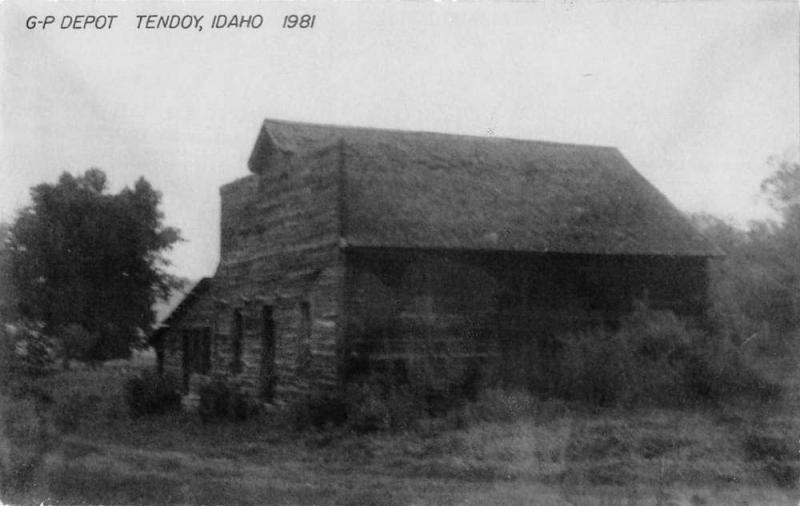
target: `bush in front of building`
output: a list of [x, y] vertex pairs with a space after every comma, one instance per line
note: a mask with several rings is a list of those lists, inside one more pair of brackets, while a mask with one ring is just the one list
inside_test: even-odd
[[415, 393], [409, 384], [391, 384], [379, 377], [374, 377], [349, 385], [345, 393], [344, 402], [347, 413], [347, 425], [350, 430], [360, 433], [388, 430], [407, 430], [412, 428], [416, 421], [428, 415], [428, 411], [425, 397]]
[[161, 375], [150, 369], [138, 375], [128, 379], [124, 386], [125, 398], [131, 415], [135, 417], [153, 414], [161, 414], [180, 408], [181, 397], [176, 379], [168, 375]]
[[555, 380], [556, 396], [570, 400], [577, 400], [599, 405], [610, 405], [618, 401], [628, 379], [628, 371], [627, 358], [624, 354], [625, 347], [617, 336], [602, 329], [565, 335], [561, 337], [562, 348], [559, 359], [560, 364], [559, 373]]
[[530, 418], [541, 415], [547, 406], [555, 405], [553, 401], [545, 402], [524, 389], [512, 389], [488, 388], [480, 392], [475, 400], [467, 403], [460, 410], [459, 414], [467, 420], [468, 424], [484, 422], [508, 422]]
[[230, 407], [230, 390], [224, 377], [215, 376], [208, 379], [204, 379], [199, 385], [198, 390], [199, 402], [197, 407], [198, 413], [203, 420], [221, 419], [227, 417]]
[[744, 362], [739, 351], [727, 341], [714, 335], [694, 330], [671, 312], [652, 310], [642, 306], [624, 319], [616, 333], [601, 328], [560, 336], [559, 370], [555, 392], [558, 397], [600, 406], [619, 405], [635, 406], [646, 405], [676, 405], [708, 401], [718, 401], [745, 396], [765, 400], [774, 399], [780, 395], [781, 388], [761, 377]]
[[343, 391], [329, 391], [312, 393], [301, 398], [289, 406], [288, 415], [289, 421], [295, 430], [320, 429], [339, 427], [359, 434], [391, 430], [407, 430], [412, 428], [418, 419], [428, 416], [425, 397], [414, 393], [408, 384], [393, 384], [387, 381], [385, 375], [378, 374], [363, 377], [346, 385]]
[[198, 414], [204, 421], [208, 421], [224, 419], [243, 420], [250, 418], [258, 413], [258, 404], [243, 386], [234, 381], [230, 381], [220, 374], [209, 378], [204, 378], [200, 383], [198, 390], [199, 399]]
[[[526, 417], [540, 417], [545, 406], [562, 408], [572, 401], [590, 407], [621, 406], [629, 407], [646, 406], [672, 407], [730, 401], [744, 397], [761, 400], [774, 400], [782, 394], [780, 385], [768, 381], [747, 365], [739, 349], [722, 337], [694, 328], [671, 312], [653, 310], [641, 305], [622, 320], [615, 331], [604, 328], [589, 329], [560, 336], [555, 347], [552, 384], [547, 401], [526, 390], [506, 390], [510, 385], [494, 385], [483, 378], [492, 378], [485, 364], [475, 363], [472, 368], [459, 364], [451, 366], [443, 357], [435, 357], [438, 362], [425, 363], [426, 355], [417, 356], [414, 363], [405, 367], [375, 368], [349, 380], [342, 393], [309, 395], [291, 406], [292, 425], [296, 428], [343, 426], [357, 433], [413, 429], [423, 419], [452, 419], [458, 427], [481, 421], [508, 421]], [[455, 373], [439, 376], [435, 374], [448, 367]]]
[[741, 349], [726, 341], [722, 341], [705, 348], [698, 348], [689, 358], [689, 362], [684, 369], [683, 378], [686, 389], [696, 398], [702, 400], [721, 400], [737, 398], [748, 398], [756, 400], [775, 400], [783, 394], [783, 386], [767, 379], [748, 366]]
[[289, 405], [287, 413], [289, 423], [295, 430], [300, 431], [311, 428], [322, 429], [329, 427], [342, 427], [348, 419], [348, 407], [344, 396], [335, 392], [316, 392], [302, 397]]

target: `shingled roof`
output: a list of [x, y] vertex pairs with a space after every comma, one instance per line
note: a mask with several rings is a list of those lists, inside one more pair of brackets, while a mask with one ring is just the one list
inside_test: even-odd
[[636, 254], [714, 256], [720, 252], [655, 188], [639, 174], [616, 148], [497, 138], [333, 126], [265, 120], [249, 162], [252, 172], [268, 170], [270, 158], [278, 154], [311, 154], [337, 144], [342, 147], [344, 180], [343, 232], [348, 245], [367, 247], [448, 248], [460, 249], [603, 254]]

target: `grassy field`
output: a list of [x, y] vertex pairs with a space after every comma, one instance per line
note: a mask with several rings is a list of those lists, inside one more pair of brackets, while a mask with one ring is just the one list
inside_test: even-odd
[[516, 419], [504, 421], [465, 421], [453, 417], [423, 421], [411, 432], [358, 435], [341, 430], [295, 432], [279, 419], [264, 417], [241, 423], [227, 422], [207, 424], [184, 413], [130, 419], [123, 401], [122, 382], [138, 368], [123, 363], [98, 369], [63, 372], [40, 380], [42, 388], [52, 392], [65, 420], [66, 434], [47, 452], [26, 493], [3, 498], [3, 502], [46, 504], [317, 504], [346, 505], [381, 504], [393, 505], [460, 504], [627, 505], [799, 504], [794, 474], [798, 467], [797, 440], [800, 433], [798, 402], [791, 394], [780, 403], [752, 405], [743, 404], [679, 410], [658, 409], [589, 411], [557, 402], [541, 402], [519, 409]]

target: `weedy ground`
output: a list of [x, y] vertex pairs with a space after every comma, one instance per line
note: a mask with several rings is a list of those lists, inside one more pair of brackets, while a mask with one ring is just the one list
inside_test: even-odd
[[782, 402], [762, 403], [752, 402], [679, 409], [591, 410], [558, 402], [527, 402], [507, 421], [473, 421], [466, 415], [421, 421], [412, 431], [354, 434], [342, 429], [295, 431], [278, 418], [265, 416], [242, 422], [204, 423], [190, 414], [177, 413], [131, 419], [123, 402], [122, 383], [138, 366], [126, 364], [63, 372], [40, 380], [64, 412], [69, 432], [47, 453], [27, 492], [2, 498], [6, 503], [65, 504], [152, 504], [491, 505], [537, 504], [546, 505], [691, 505], [798, 504], [797, 478], [800, 473], [800, 401], [794, 362], [771, 368], [790, 389]]

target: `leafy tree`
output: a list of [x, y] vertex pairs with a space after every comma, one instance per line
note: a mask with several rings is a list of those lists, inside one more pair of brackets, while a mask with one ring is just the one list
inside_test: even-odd
[[752, 224], [749, 230], [742, 230], [709, 215], [694, 216], [695, 224], [725, 253], [726, 257], [712, 260], [710, 267], [711, 314], [719, 327], [737, 344], [755, 339], [758, 343], [771, 338], [770, 334], [785, 334], [794, 328], [790, 298], [791, 289], [784, 278], [775, 246], [775, 239], [778, 228], [776, 224], [760, 222]]
[[178, 230], [162, 225], [163, 215], [159, 209], [161, 195], [143, 178], [116, 194], [106, 192], [106, 175], [100, 170], [94, 168], [77, 177], [65, 172], [56, 184], [41, 184], [31, 189], [32, 204], [21, 210], [12, 228], [9, 243], [12, 277], [16, 288], [21, 316], [44, 321], [46, 332], [54, 336], [62, 335], [67, 355], [93, 360], [127, 357], [131, 348], [140, 344], [142, 337], [154, 321], [153, 305], [156, 299], [166, 297], [174, 284], [174, 278], [164, 270], [169, 263], [162, 255], [180, 238]]
[[751, 223], [747, 230], [741, 230], [711, 215], [698, 215], [693, 217], [695, 224], [726, 253], [726, 258], [712, 262], [711, 279], [712, 313], [718, 323], [735, 342], [742, 343], [753, 340], [762, 344], [784, 345], [800, 327], [800, 227], [800, 164], [786, 157], [774, 157], [768, 162], [776, 168], [772, 175], [763, 181], [761, 189], [774, 209], [783, 217], [779, 222], [765, 221]]
[[7, 243], [10, 237], [10, 226], [6, 223], [0, 223], [0, 323], [16, 319], [15, 306], [16, 308], [16, 295], [12, 281], [11, 272], [11, 258]]
[[767, 162], [775, 169], [772, 175], [764, 180], [761, 185], [761, 190], [769, 197], [771, 206], [782, 213], [785, 220], [795, 219], [799, 216], [800, 202], [800, 161], [794, 160], [789, 156], [772, 156]]
[[781, 214], [782, 222], [772, 230], [764, 251], [773, 267], [771, 279], [782, 287], [785, 296], [783, 304], [786, 308], [785, 322], [787, 329], [796, 330], [800, 327], [800, 160], [785, 156], [771, 158], [770, 163], [775, 169], [772, 175], [762, 182], [761, 189], [768, 197], [773, 208]]

